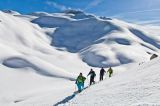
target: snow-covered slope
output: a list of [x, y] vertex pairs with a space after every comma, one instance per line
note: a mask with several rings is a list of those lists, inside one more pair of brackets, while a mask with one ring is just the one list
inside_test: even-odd
[[60, 105], [58, 106], [92, 106], [159, 106], [160, 104], [160, 70], [159, 72], [160, 64], [160, 58], [159, 58], [149, 62], [145, 63], [139, 66], [137, 65], [133, 65], [128, 71], [118, 74], [114, 74], [113, 78], [107, 79], [103, 81], [88, 88], [80, 94], [77, 95], [71, 100], [70, 101]]
[[[4, 12], [0, 11], [0, 59], [0, 105], [5, 106], [12, 106], [17, 105], [21, 106], [28, 105], [26, 106], [37, 105], [39, 106], [44, 105], [53, 105], [75, 90], [74, 83], [73, 81], [81, 71], [85, 76], [91, 67], [99, 67], [118, 66], [124, 64], [128, 64], [118, 67], [116, 73], [124, 72], [129, 67], [128, 63], [141, 62], [148, 61], [151, 54], [159, 52], [160, 44], [160, 39], [159, 35], [160, 31], [160, 27], [150, 26], [141, 26], [128, 23], [116, 19], [112, 19], [104, 17], [99, 17], [85, 13], [81, 11], [68, 10], [62, 13], [54, 13], [36, 12], [25, 16], [13, 11], [6, 11]], [[95, 68], [93, 69], [100, 70]]]

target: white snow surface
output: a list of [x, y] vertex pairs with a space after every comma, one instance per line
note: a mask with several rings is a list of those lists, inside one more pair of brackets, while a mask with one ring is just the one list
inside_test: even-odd
[[80, 94], [76, 95], [73, 99], [68, 102], [64, 104], [59, 105], [62, 106], [160, 106], [160, 74], [159, 70], [160, 64], [160, 58], [159, 58], [149, 62], [145, 63], [141, 65], [135, 65], [135, 64], [130, 66], [131, 69], [128, 69], [128, 71], [122, 72], [118, 74], [117, 73], [112, 76], [114, 77], [108, 78], [107, 78], [103, 81], [88, 88]]
[[[83, 105], [87, 106], [91, 105], [118, 106], [127, 106], [131, 105], [136, 106], [154, 105], [154, 103], [158, 104], [159, 90], [159, 76], [158, 72], [159, 64], [159, 59], [155, 59], [154, 61], [148, 63], [151, 53], [159, 54], [160, 42], [160, 26], [144, 26], [136, 25], [121, 21], [116, 19], [112, 19], [104, 17], [99, 17], [79, 11], [73, 10], [69, 10], [62, 13], [53, 13], [37, 12], [26, 15], [22, 15], [14, 11], [9, 10], [7, 11], [0, 11], [0, 68], [0, 106], [52, 106], [56, 104], [63, 105]], [[95, 85], [87, 89], [81, 94], [76, 95], [75, 97], [71, 98], [74, 91], [76, 90], [74, 82], [78, 74], [81, 72], [86, 76], [91, 67], [96, 71], [97, 75], [96, 81], [98, 81], [99, 69], [98, 67], [105, 67], [106, 69], [110, 66], [114, 66], [114, 76], [109, 80], [106, 76], [106, 80]], [[147, 62], [143, 65], [139, 66], [137, 64]], [[88, 84], [88, 77], [85, 85], [86, 87]], [[118, 105], [119, 102], [122, 105]]]

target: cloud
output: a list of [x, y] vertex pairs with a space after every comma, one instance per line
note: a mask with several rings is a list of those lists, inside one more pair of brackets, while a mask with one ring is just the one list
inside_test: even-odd
[[142, 10], [136, 11], [131, 11], [125, 12], [111, 16], [109, 17], [116, 18], [130, 22], [137, 23], [137, 24], [141, 24], [144, 25], [142, 24], [148, 25], [146, 24], [156, 25], [160, 25], [160, 15], [158, 14], [160, 11], [160, 9], [158, 8], [153, 9]]
[[87, 10], [96, 6], [103, 2], [105, 0], [94, 0], [90, 3], [89, 3], [85, 9], [86, 10]]
[[140, 14], [150, 12], [156, 12], [160, 11], [160, 9], [148, 9], [150, 10], [146, 10], [132, 11], [125, 12], [112, 16], [115, 17], [122, 17], [126, 15], [130, 15], [142, 13]]
[[124, 14], [133, 14], [138, 13], [151, 12], [156, 11], [160, 11], [160, 9], [149, 9], [151, 10], [147, 10], [135, 11], [127, 12]]
[[160, 25], [160, 20], [149, 20], [145, 21], [139, 21], [138, 24], [147, 25]]
[[126, 19], [134, 19], [132, 18], [144, 20], [145, 19], [155, 19], [157, 16], [159, 19], [160, 15], [158, 14], [160, 10], [159, 8], [155, 9], [151, 9], [145, 10], [134, 11], [130, 11], [124, 12], [110, 16], [113, 18]]
[[59, 4], [53, 1], [47, 1], [46, 4], [50, 6], [54, 6], [53, 7], [62, 11], [66, 10], [68, 8], [66, 6]]

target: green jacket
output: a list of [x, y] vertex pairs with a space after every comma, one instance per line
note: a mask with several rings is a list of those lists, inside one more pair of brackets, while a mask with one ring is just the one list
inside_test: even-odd
[[83, 76], [78, 76], [76, 80], [76, 83], [85, 83], [83, 82], [87, 79]]
[[113, 72], [112, 68], [109, 68], [107, 72], [109, 72], [111, 75]]

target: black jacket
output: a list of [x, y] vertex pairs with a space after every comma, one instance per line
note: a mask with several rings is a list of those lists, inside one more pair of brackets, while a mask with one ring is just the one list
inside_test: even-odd
[[106, 71], [102, 68], [100, 71], [100, 75], [104, 75], [104, 74]]
[[95, 72], [91, 70], [88, 75], [90, 75], [91, 78], [92, 76], [92, 78], [96, 76]]

